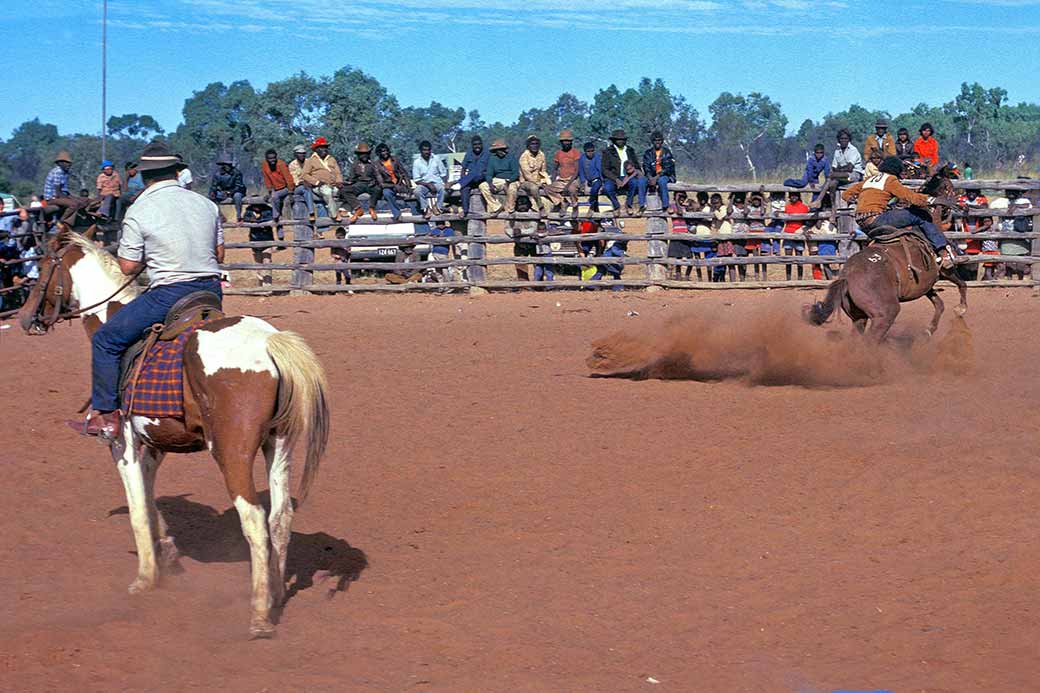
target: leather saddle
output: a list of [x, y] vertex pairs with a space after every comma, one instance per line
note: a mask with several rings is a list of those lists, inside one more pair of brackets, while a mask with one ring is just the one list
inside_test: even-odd
[[914, 239], [919, 240], [927, 244], [928, 242], [925, 236], [914, 227], [896, 228], [890, 226], [891, 230], [879, 235], [871, 237], [871, 243], [885, 244], [901, 242], [901, 239], [909, 236]]
[[120, 393], [125, 391], [136, 371], [135, 366], [141, 357], [155, 342], [173, 340], [196, 323], [213, 321], [224, 317], [221, 300], [216, 294], [208, 291], [197, 291], [186, 295], [177, 301], [169, 310], [163, 323], [155, 325], [126, 351], [120, 362]]
[[893, 262], [896, 273], [897, 287], [900, 300], [908, 300], [918, 297], [933, 284], [938, 270], [934, 251], [925, 236], [914, 227], [893, 229], [871, 238], [870, 246], [877, 245], [893, 248], [897, 245], [902, 252], [885, 252]]

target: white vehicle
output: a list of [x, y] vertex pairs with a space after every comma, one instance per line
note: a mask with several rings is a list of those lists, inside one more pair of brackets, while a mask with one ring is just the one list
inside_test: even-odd
[[[393, 221], [390, 212], [379, 211], [378, 216], [382, 223], [356, 224], [345, 227], [348, 239], [371, 239], [373, 245], [351, 246], [351, 262], [393, 262], [397, 253], [397, 244], [388, 245], [387, 241], [394, 243], [412, 236], [425, 234], [426, 225]], [[423, 260], [431, 251], [430, 244], [421, 244], [416, 247]]]

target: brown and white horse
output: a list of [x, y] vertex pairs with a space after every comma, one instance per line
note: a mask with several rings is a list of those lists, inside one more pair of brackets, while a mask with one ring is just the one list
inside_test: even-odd
[[[127, 416], [119, 435], [110, 443], [111, 453], [124, 484], [138, 556], [138, 575], [128, 589], [132, 595], [158, 586], [161, 561], [166, 567], [177, 562], [176, 548], [155, 505], [154, 484], [158, 468], [166, 453], [210, 450], [222, 472], [251, 552], [252, 590], [250, 636], [269, 637], [275, 633], [270, 610], [281, 606], [285, 596], [285, 567], [293, 513], [290, 491], [290, 456], [298, 443], [307, 448], [298, 499], [302, 503], [314, 481], [327, 442], [329, 417], [324, 370], [300, 335], [279, 331], [261, 319], [237, 315], [207, 323], [188, 339], [184, 349], [185, 419]], [[65, 229], [52, 240], [40, 265], [40, 278], [19, 316], [23, 328], [31, 334], [41, 334], [58, 320], [76, 315], [82, 316], [88, 336], [139, 292], [120, 270], [114, 257], [98, 249], [89, 239]], [[266, 518], [253, 479], [253, 462], [259, 448], [265, 453], [270, 497], [270, 515]]]

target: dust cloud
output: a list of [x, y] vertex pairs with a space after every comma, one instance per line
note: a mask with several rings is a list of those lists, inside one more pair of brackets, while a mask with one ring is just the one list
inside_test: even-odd
[[694, 312], [678, 316], [650, 329], [620, 331], [593, 342], [593, 353], [585, 360], [594, 377], [704, 381], [739, 380], [758, 386], [796, 385], [811, 388], [862, 387], [890, 382], [910, 375], [969, 372], [975, 363], [971, 331], [962, 317], [942, 321], [939, 338], [894, 331], [882, 346], [871, 345], [846, 323], [814, 327], [787, 311], [765, 309], [738, 320], [720, 320], [718, 316]]

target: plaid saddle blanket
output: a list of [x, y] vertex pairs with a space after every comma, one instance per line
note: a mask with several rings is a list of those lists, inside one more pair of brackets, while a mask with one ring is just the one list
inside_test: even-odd
[[124, 413], [152, 418], [173, 417], [184, 418], [184, 406], [183, 355], [186, 342], [206, 321], [198, 321], [172, 340], [156, 342], [148, 351], [140, 357], [143, 361], [137, 382], [130, 382], [122, 396]]

